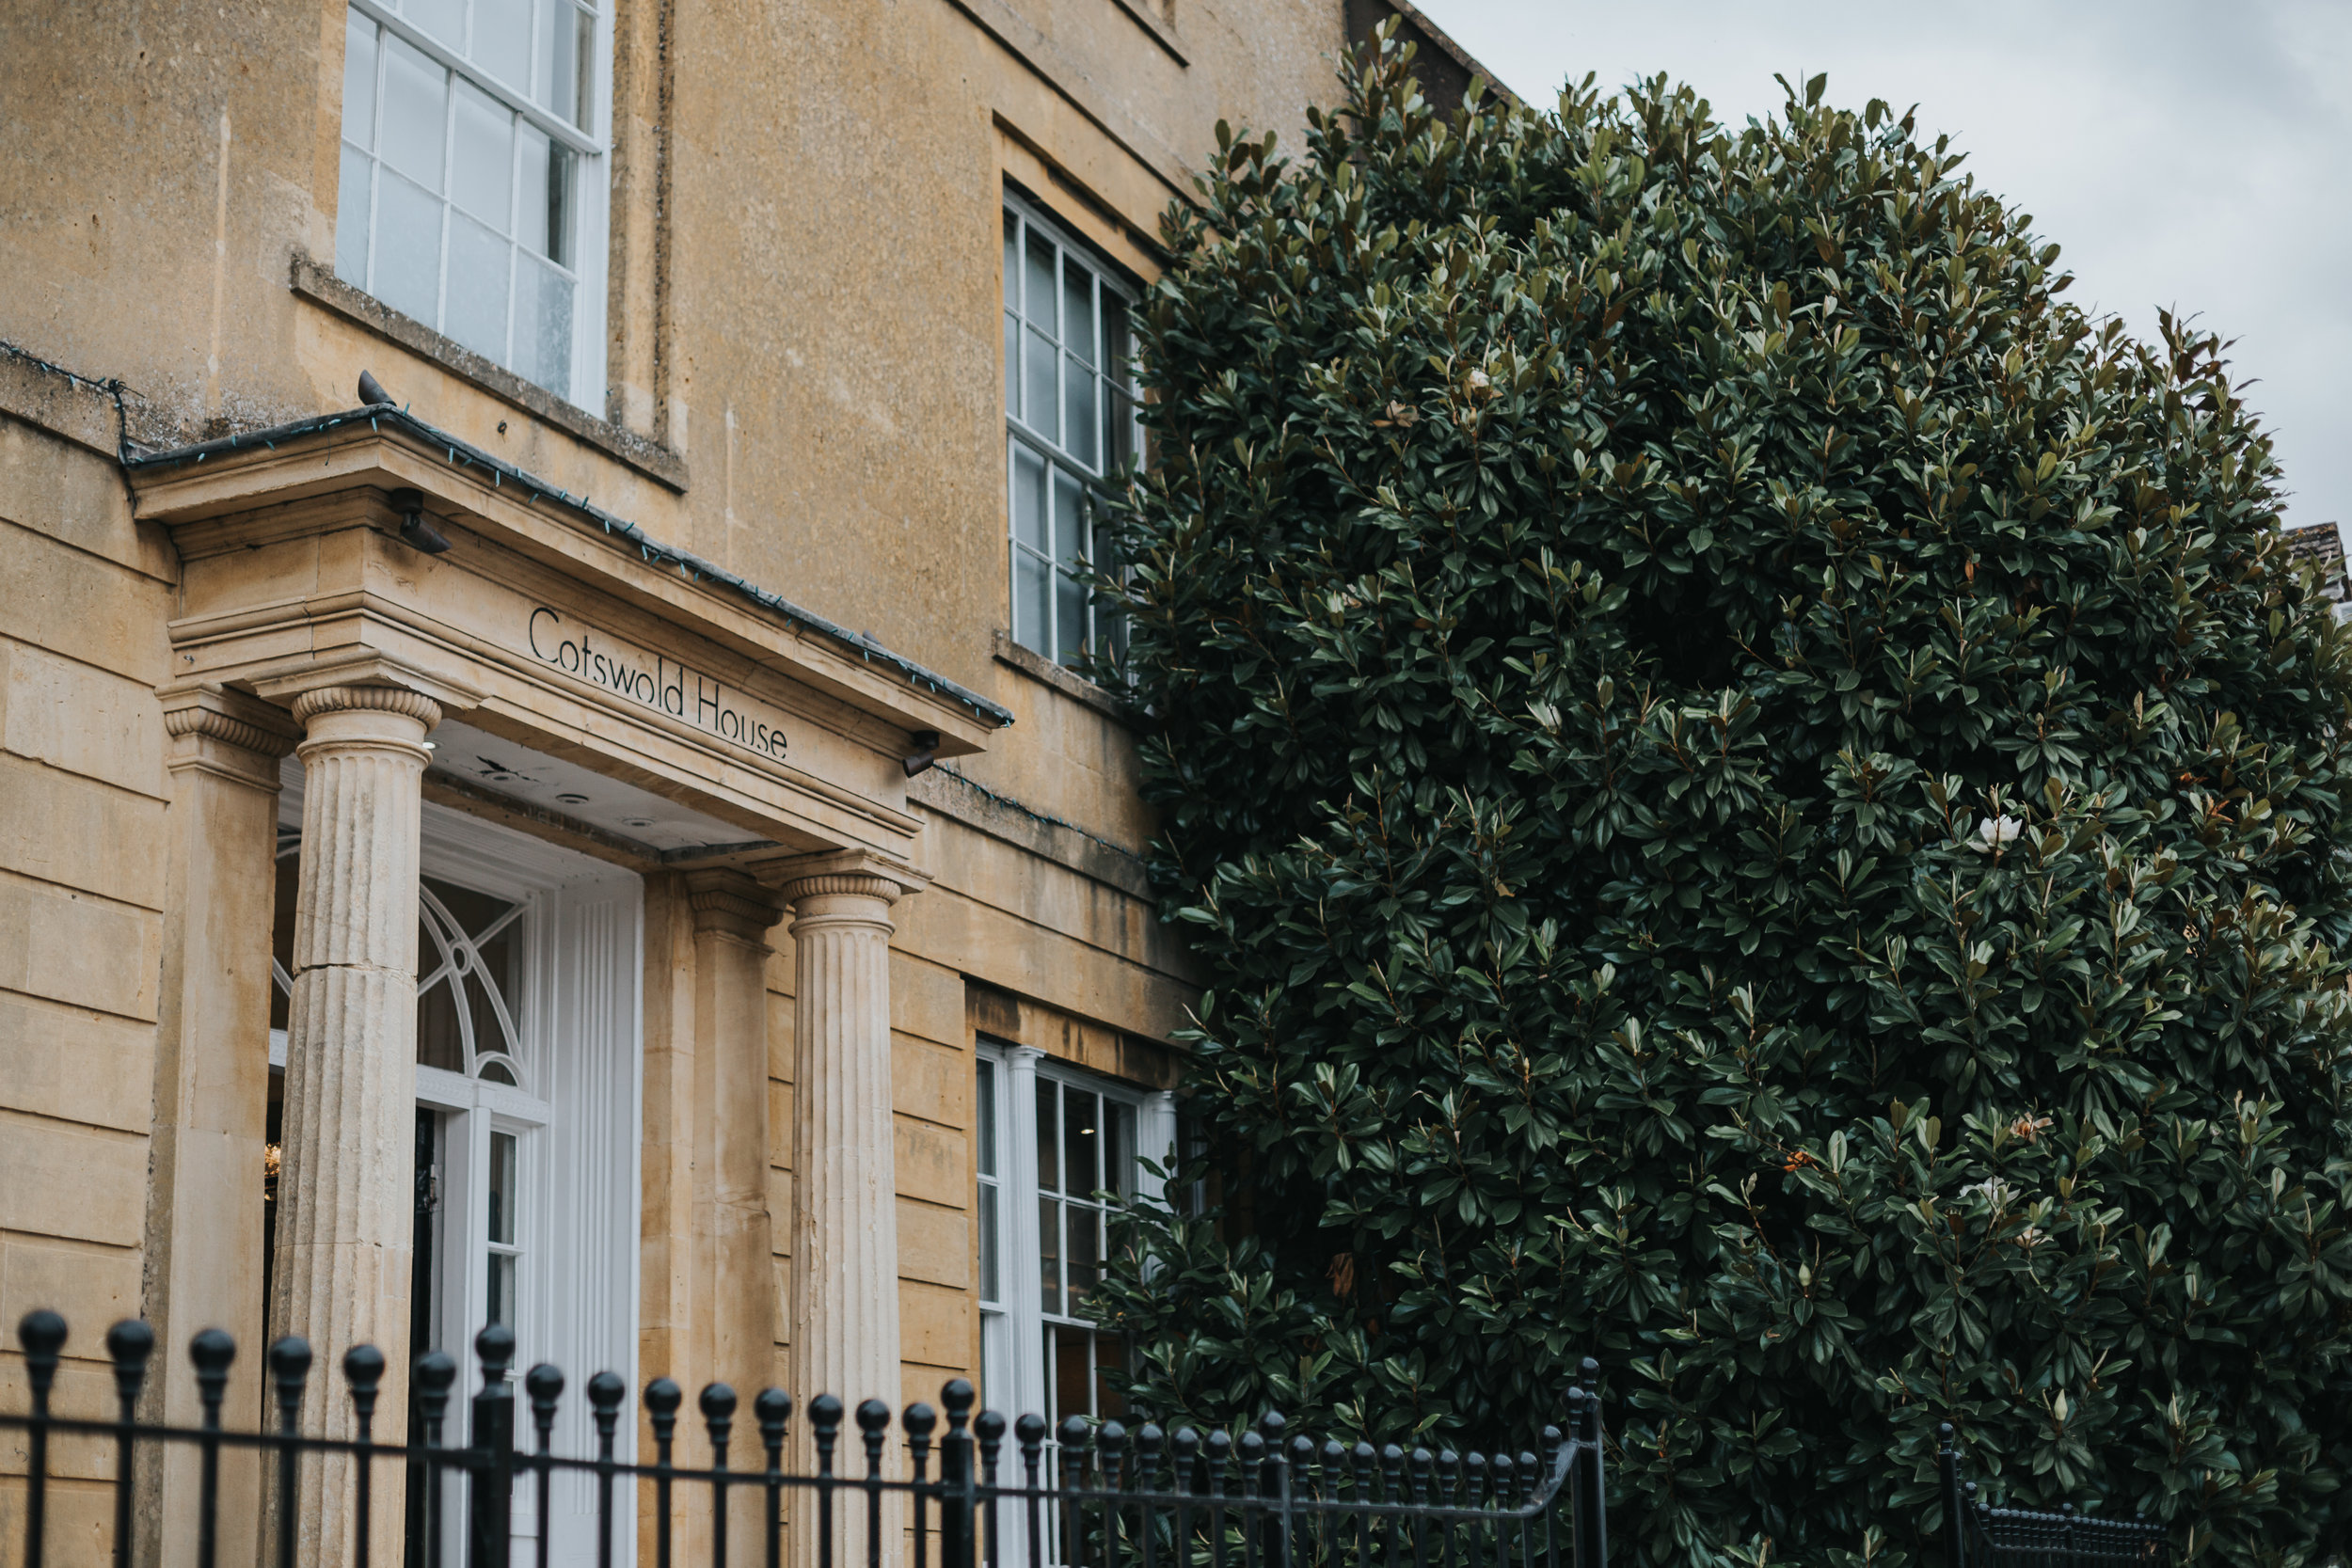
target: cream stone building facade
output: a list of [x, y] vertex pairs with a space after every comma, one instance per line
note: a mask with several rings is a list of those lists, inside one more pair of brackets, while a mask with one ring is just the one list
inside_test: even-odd
[[[403, 1378], [486, 1320], [508, 1323], [524, 1363], [647, 1380], [932, 1398], [942, 1380], [973, 1375], [985, 1400], [1057, 1416], [1105, 1408], [1100, 1368], [1120, 1353], [1086, 1324], [1103, 1246], [1103, 1193], [1132, 1192], [1176, 1136], [1169, 1041], [1193, 993], [1175, 938], [1154, 922], [1133, 721], [1071, 665], [1117, 638], [1073, 574], [1089, 554], [1092, 498], [1141, 454], [1123, 367], [1129, 311], [1160, 265], [1156, 216], [1189, 198], [1217, 119], [1279, 130], [1292, 145], [1350, 38], [1400, 8], [1457, 95], [1470, 67], [1409, 8], [1360, 0], [297, 0], [277, 4], [0, 7], [0, 1323], [49, 1306], [74, 1324], [64, 1397], [94, 1401], [104, 1324], [139, 1314], [174, 1354], [151, 1413], [187, 1421], [196, 1410], [183, 1348], [200, 1327], [240, 1344], [231, 1418], [259, 1419], [262, 1346], [298, 1332], [326, 1354], [374, 1342]], [[174, 1463], [141, 1477], [150, 1535], [167, 1560], [191, 1554], [194, 1472]], [[300, 1498], [308, 1561], [349, 1550], [348, 1484], [320, 1466]], [[437, 1524], [377, 1496], [377, 1562]], [[96, 1487], [52, 1496], [52, 1528], [94, 1532], [106, 1506]], [[582, 1498], [558, 1497], [544, 1531], [560, 1560], [580, 1560]], [[231, 1531], [254, 1528], [259, 1476], [231, 1459]], [[335, 1379], [314, 1379], [309, 1420], [347, 1430]], [[22, 1487], [0, 1476], [0, 1540]], [[592, 1438], [573, 1399], [559, 1442]]]

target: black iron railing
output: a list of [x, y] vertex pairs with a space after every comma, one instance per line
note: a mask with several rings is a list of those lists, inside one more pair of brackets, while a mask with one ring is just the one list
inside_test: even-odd
[[1954, 1429], [1948, 1422], [1940, 1428], [1939, 1461], [1944, 1496], [1947, 1568], [2163, 1568], [2171, 1560], [2165, 1528], [2139, 1516], [2128, 1520], [2082, 1514], [2070, 1503], [2058, 1512], [1993, 1507], [1980, 1498], [1976, 1481], [1963, 1481]]
[[[945, 1385], [941, 1412], [918, 1402], [898, 1415], [899, 1475], [891, 1475], [892, 1411], [873, 1399], [848, 1412], [839, 1399], [820, 1394], [804, 1410], [816, 1465], [810, 1474], [786, 1469], [793, 1401], [771, 1387], [751, 1402], [760, 1466], [736, 1466], [738, 1395], [723, 1384], [707, 1386], [698, 1400], [709, 1464], [678, 1463], [679, 1386], [658, 1377], [642, 1393], [656, 1456], [650, 1465], [618, 1458], [628, 1387], [615, 1373], [598, 1372], [585, 1387], [598, 1440], [594, 1459], [550, 1451], [566, 1379], [545, 1363], [524, 1373], [518, 1412], [510, 1331], [493, 1324], [475, 1338], [482, 1376], [465, 1447], [442, 1442], [458, 1369], [445, 1354], [420, 1357], [411, 1376], [425, 1441], [411, 1447], [373, 1441], [386, 1362], [373, 1347], [355, 1347], [342, 1361], [354, 1436], [328, 1439], [299, 1430], [313, 1354], [301, 1339], [281, 1339], [267, 1353], [277, 1430], [228, 1431], [221, 1417], [235, 1349], [228, 1334], [208, 1329], [189, 1346], [202, 1414], [193, 1429], [135, 1419], [155, 1345], [147, 1324], [126, 1321], [107, 1334], [119, 1410], [114, 1419], [59, 1415], [51, 1405], [69, 1327], [55, 1312], [34, 1311], [20, 1323], [30, 1410], [0, 1412], [0, 1428], [24, 1433], [25, 1568], [58, 1560], [47, 1519], [53, 1438], [87, 1437], [113, 1449], [111, 1474], [93, 1483], [112, 1489], [111, 1560], [127, 1568], [135, 1556], [135, 1465], [144, 1446], [193, 1447], [200, 1454], [197, 1519], [160, 1521], [162, 1530], [195, 1530], [199, 1568], [220, 1568], [223, 1452], [258, 1449], [274, 1473], [264, 1560], [294, 1568], [299, 1487], [310, 1466], [341, 1466], [350, 1489], [355, 1539], [314, 1545], [325, 1560], [366, 1564], [386, 1468], [425, 1496], [424, 1518], [464, 1523], [406, 1542], [407, 1560], [428, 1568], [505, 1568], [516, 1560], [628, 1561], [644, 1538], [658, 1568], [673, 1568], [681, 1525], [711, 1564], [854, 1563], [961, 1568], [1607, 1568], [1598, 1397], [1579, 1386], [1566, 1393], [1566, 1430], [1545, 1428], [1540, 1452], [1444, 1453], [1288, 1436], [1279, 1413], [1238, 1434], [1071, 1418], [1053, 1433], [1042, 1418], [974, 1411], [974, 1387], [961, 1378]], [[568, 1551], [552, 1544], [551, 1495], [569, 1477], [593, 1489], [594, 1529]], [[847, 1415], [853, 1419], [865, 1474], [838, 1474]], [[631, 1525], [631, 1490], [651, 1509], [643, 1529]], [[516, 1535], [516, 1497], [528, 1502], [529, 1534]], [[803, 1534], [787, 1517], [803, 1510]]]

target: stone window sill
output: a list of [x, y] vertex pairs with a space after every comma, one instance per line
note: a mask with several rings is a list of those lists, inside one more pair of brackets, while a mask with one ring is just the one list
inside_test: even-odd
[[995, 660], [1046, 686], [1124, 726], [1133, 727], [1136, 716], [1133, 706], [1110, 691], [1015, 641], [1007, 631], [1000, 628], [993, 633]]
[[589, 414], [357, 289], [311, 258], [296, 255], [290, 283], [294, 293], [436, 363], [485, 391], [616, 458], [674, 491], [683, 493], [690, 483], [687, 465], [675, 452], [653, 440]]
[[1160, 0], [1119, 0], [1120, 7], [1181, 67], [1188, 67], [1188, 60], [1173, 27], [1160, 13]]

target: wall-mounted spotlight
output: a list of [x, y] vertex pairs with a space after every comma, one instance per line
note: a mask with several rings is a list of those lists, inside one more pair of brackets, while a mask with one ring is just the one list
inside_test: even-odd
[[422, 512], [423, 499], [421, 492], [409, 486], [391, 490], [389, 498], [391, 507], [403, 516], [399, 536], [405, 543], [423, 553], [436, 556], [451, 548], [450, 542], [426, 520]]
[[933, 730], [913, 732], [911, 738], [915, 751], [903, 758], [903, 766], [906, 776], [912, 779], [933, 767], [936, 761], [936, 753], [941, 742], [940, 733]]

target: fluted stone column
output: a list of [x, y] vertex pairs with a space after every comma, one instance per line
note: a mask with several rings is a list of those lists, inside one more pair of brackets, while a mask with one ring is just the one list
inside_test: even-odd
[[[309, 689], [294, 699], [306, 779], [270, 1325], [272, 1338], [292, 1332], [309, 1339], [318, 1358], [303, 1411], [304, 1430], [342, 1437], [353, 1431], [338, 1362], [350, 1345], [374, 1343], [388, 1360], [375, 1430], [378, 1439], [405, 1441], [413, 1219], [417, 900], [423, 738], [441, 715], [434, 700], [403, 688], [354, 686]], [[303, 1562], [333, 1563], [352, 1558], [353, 1482], [348, 1465], [304, 1465], [297, 1506]], [[379, 1465], [374, 1475], [372, 1561], [400, 1561], [404, 1516], [401, 1471]]]
[[[899, 1404], [900, 1355], [889, 990], [890, 907], [924, 884], [912, 871], [860, 853], [809, 858], [780, 868], [779, 888], [792, 909], [795, 974], [791, 1387], [802, 1402], [819, 1393], [838, 1394], [851, 1412], [866, 1397]], [[886, 1556], [897, 1557], [897, 1530], [886, 1538]], [[856, 1448], [854, 1425], [850, 1423], [845, 1451]]]
[[[226, 1328], [241, 1347], [228, 1393], [233, 1411], [261, 1410], [264, 1259], [262, 1194], [264, 1168], [278, 762], [300, 736], [284, 711], [215, 685], [163, 692], [171, 802], [167, 818], [167, 887], [157, 1027], [143, 1311], [170, 1357], [172, 1375], [150, 1378], [143, 1400], [143, 1418], [187, 1427], [201, 1418], [197, 1386], [183, 1372], [185, 1345], [202, 1328]], [[196, 1560], [195, 1533], [166, 1526], [196, 1516], [200, 1460], [195, 1449], [148, 1445], [137, 1481], [142, 1540], [164, 1568], [180, 1568]], [[257, 1550], [258, 1456], [249, 1452], [221, 1456], [221, 1558], [249, 1562]]]
[[[694, 942], [695, 1107], [703, 1136], [694, 1193], [698, 1344], [705, 1361], [687, 1386], [697, 1391], [705, 1381], [723, 1381], [739, 1391], [739, 1430], [751, 1432], [751, 1401], [759, 1389], [776, 1381], [775, 1346], [780, 1321], [774, 1283], [773, 1229], [769, 1206], [771, 1139], [766, 972], [769, 929], [785, 914], [778, 895], [739, 870], [708, 869], [690, 872], [685, 879]], [[763, 1499], [756, 1490], [743, 1487], [730, 1498], [730, 1535], [735, 1543], [756, 1543], [764, 1524]], [[679, 1546], [686, 1561], [706, 1554], [703, 1516], [691, 1513]]]

